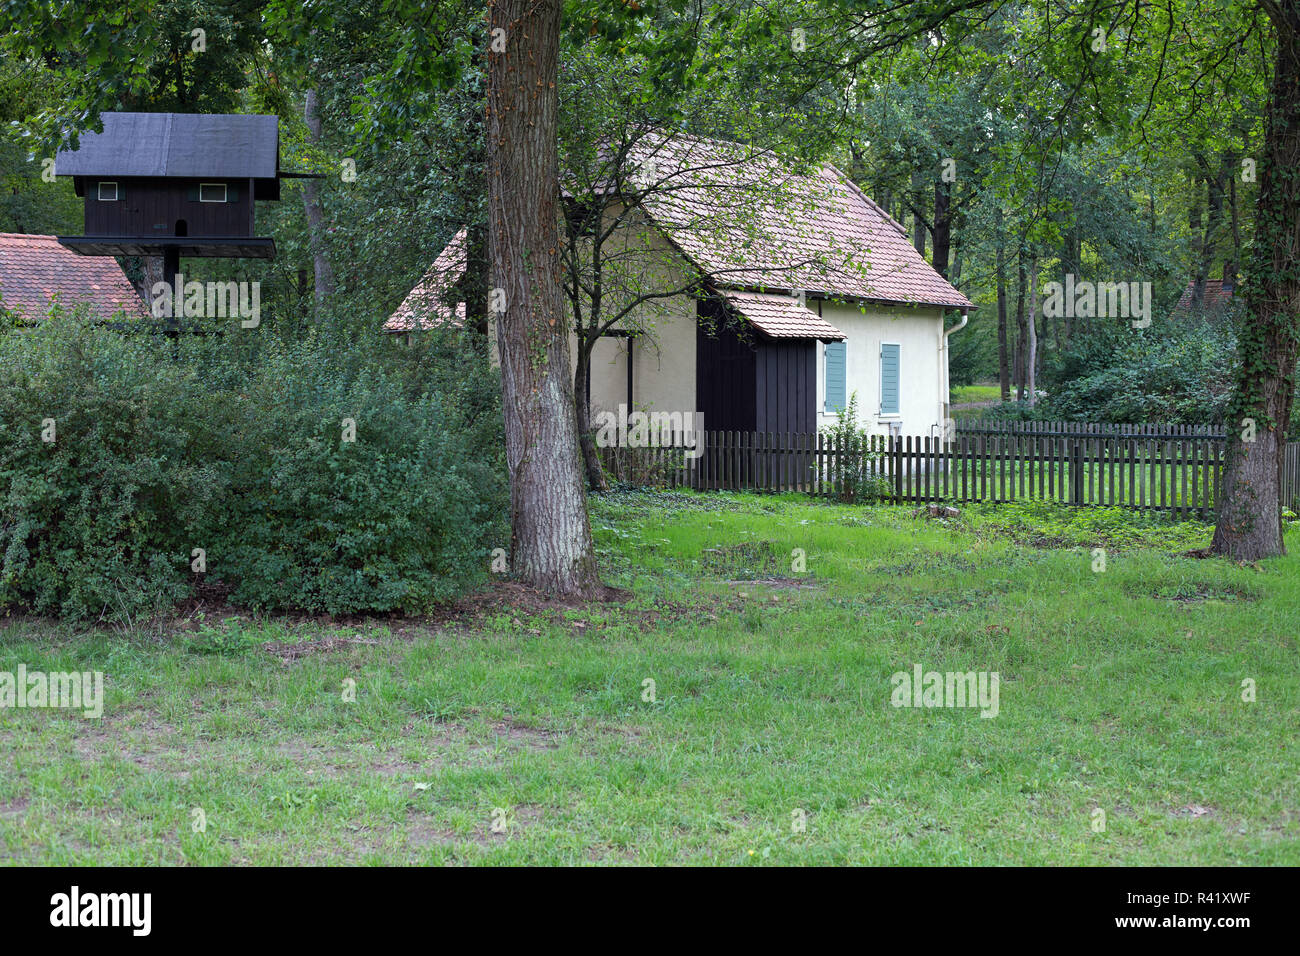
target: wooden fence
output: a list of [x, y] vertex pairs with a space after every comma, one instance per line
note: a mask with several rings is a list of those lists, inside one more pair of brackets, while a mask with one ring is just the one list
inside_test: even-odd
[[1152, 438], [1156, 439], [1225, 438], [1223, 425], [1191, 425], [1164, 423], [1100, 423], [1069, 421], [972, 420], [955, 420], [956, 434], [973, 435], [1029, 435], [1043, 437], [1075, 436]]
[[[689, 448], [675, 435], [658, 447], [601, 449], [602, 458], [615, 480], [630, 484], [720, 490], [791, 491], [819, 495], [898, 503], [951, 502], [1005, 502], [1029, 499], [1083, 506], [1111, 506], [1205, 518], [1213, 517], [1221, 479], [1225, 441], [1221, 432], [1163, 431], [1174, 426], [1096, 426], [1097, 431], [1055, 432], [1043, 423], [1014, 423], [1039, 428], [971, 433], [962, 425], [952, 442], [929, 436], [873, 436], [864, 442], [845, 444], [826, 434], [719, 431], [707, 432]], [[1300, 441], [1288, 444], [1282, 494], [1283, 504], [1295, 508], [1300, 497]]]

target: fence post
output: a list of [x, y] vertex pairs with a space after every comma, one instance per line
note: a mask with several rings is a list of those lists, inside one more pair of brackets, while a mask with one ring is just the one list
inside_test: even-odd
[[1072, 505], [1081, 505], [1083, 500], [1083, 467], [1082, 444], [1079, 438], [1071, 438], [1072, 443], [1071, 454], [1070, 474], [1071, 494], [1070, 501]]

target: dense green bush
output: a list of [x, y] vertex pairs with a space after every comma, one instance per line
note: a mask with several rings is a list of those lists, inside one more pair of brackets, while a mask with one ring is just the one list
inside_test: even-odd
[[1050, 360], [1042, 380], [1049, 396], [1039, 407], [1040, 417], [1107, 422], [1160, 422], [1206, 424], [1222, 422], [1231, 389], [1236, 350], [1233, 326], [1226, 318], [1214, 322], [1184, 317], [1157, 320], [1147, 329], [1132, 329], [1122, 322], [1100, 323], [1076, 336], [1071, 348]]
[[[483, 573], [490, 548], [501, 542], [504, 490], [499, 419], [491, 378], [450, 341], [432, 341], [413, 348], [335, 328], [286, 345], [267, 330], [188, 339], [178, 347], [155, 336], [122, 334], [64, 318], [0, 336], [0, 605], [79, 617], [122, 619], [168, 607], [192, 592], [200, 577], [191, 570], [194, 548], [205, 551], [206, 581], [229, 588], [234, 602], [254, 608], [347, 612], [421, 611], [465, 588]], [[42, 423], [53, 418], [55, 442], [42, 440]], [[355, 421], [355, 441], [344, 441], [344, 419]]]

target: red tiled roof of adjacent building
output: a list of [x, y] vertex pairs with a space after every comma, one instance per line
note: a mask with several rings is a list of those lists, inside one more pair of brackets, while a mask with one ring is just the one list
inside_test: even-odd
[[467, 229], [463, 226], [449, 242], [418, 283], [384, 324], [384, 331], [398, 333], [427, 330], [450, 322], [454, 327], [463, 327], [466, 320], [466, 308], [463, 300], [452, 307], [447, 304], [446, 296], [461, 279], [467, 269], [468, 251]]
[[[1202, 309], [1206, 311], [1215, 311], [1225, 307], [1233, 302], [1235, 286], [1234, 282], [1225, 283], [1221, 280], [1206, 279], [1203, 295]], [[1195, 285], [1194, 279], [1183, 292], [1174, 309], [1175, 314], [1190, 312]]]
[[84, 303], [97, 318], [108, 318], [123, 312], [133, 317], [146, 315], [143, 303], [116, 260], [111, 257], [79, 255], [59, 244], [55, 236], [0, 233], [0, 307], [31, 323], [48, 315], [54, 298], [67, 310]]

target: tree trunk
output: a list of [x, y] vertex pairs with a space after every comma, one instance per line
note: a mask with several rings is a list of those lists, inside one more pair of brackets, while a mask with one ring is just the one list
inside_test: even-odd
[[608, 490], [605, 473], [600, 461], [591, 424], [588, 396], [590, 376], [590, 351], [580, 343], [574, 386], [576, 419], [583, 464], [589, 490], [597, 492], [604, 492]]
[[[1279, 498], [1287, 430], [1294, 397], [1297, 356], [1300, 351], [1300, 276], [1297, 272], [1295, 250], [1300, 249], [1300, 101], [1300, 4], [1264, 4], [1277, 36], [1277, 51], [1268, 109], [1247, 299], [1249, 310], [1239, 330], [1239, 365], [1227, 422], [1227, 453], [1218, 518], [1211, 551], [1241, 560], [1253, 560], [1285, 553]], [[1254, 419], [1255, 435], [1249, 436], [1244, 419]]]
[[[1192, 290], [1190, 308], [1194, 313], [1203, 306], [1206, 276], [1204, 272], [1203, 249], [1204, 243], [1203, 220], [1202, 177], [1193, 174], [1192, 179], [1194, 198], [1188, 209], [1188, 223], [1190, 247]], [[1203, 163], [1198, 155], [1198, 162]]]
[[555, 593], [588, 596], [600, 589], [580, 464], [569, 355], [570, 323], [560, 284], [557, 127], [557, 69], [562, 0], [489, 0], [489, 28], [505, 30], [505, 52], [490, 51], [487, 117], [489, 184], [489, 239], [493, 286], [505, 292], [505, 307], [496, 317], [503, 390], [503, 407], [511, 503], [511, 569], [522, 582]]
[[466, 258], [466, 269], [462, 279], [460, 291], [464, 298], [466, 309], [466, 326], [481, 339], [482, 348], [486, 348], [489, 316], [488, 311], [490, 291], [489, 274], [491, 265], [489, 257], [487, 228], [481, 223], [469, 223], [467, 227]]
[[996, 281], [997, 295], [999, 380], [1001, 401], [1006, 402], [1010, 400], [1010, 374], [1008, 350], [1007, 305], [1007, 296], [1005, 266], [1005, 246], [1002, 228], [1002, 215], [1000, 209], [997, 214]]
[[1026, 326], [1025, 305], [1025, 287], [1027, 279], [1024, 261], [1023, 248], [1018, 254], [1017, 265], [1018, 281], [1016, 305], [1017, 341], [1015, 360], [1015, 380], [1018, 401], [1025, 400], [1026, 367], [1025, 360], [1028, 343], [1028, 334]]
[[1220, 162], [1218, 171], [1207, 175], [1207, 211], [1204, 238], [1201, 244], [1201, 262], [1197, 272], [1203, 287], [1211, 274], [1222, 224], [1224, 197], [1228, 172], [1225, 162]]
[[914, 248], [923, 259], [925, 255], [927, 226], [921, 211], [925, 206], [924, 176], [918, 171], [914, 171], [912, 175], [912, 187], [913, 221], [912, 236]]
[[1030, 309], [1027, 326], [1028, 338], [1028, 354], [1026, 363], [1028, 403], [1031, 408], [1036, 405], [1036, 366], [1038, 354], [1036, 325], [1038, 309], [1038, 275], [1037, 256], [1031, 257], [1030, 270], [1031, 293], [1030, 300]]
[[[304, 205], [309, 228], [309, 242], [313, 258], [315, 276], [314, 297], [316, 305], [321, 305], [326, 297], [335, 292], [335, 280], [325, 247], [323, 218], [319, 198], [319, 185], [315, 179], [305, 179], [304, 184]], [[321, 122], [317, 110], [317, 95], [315, 89], [307, 90], [304, 112], [304, 117], [311, 144], [318, 144], [321, 138]]]
[[951, 184], [937, 179], [934, 188], [933, 244], [932, 265], [946, 280], [949, 276], [949, 271], [951, 236]]
[[1223, 281], [1230, 284], [1234, 290], [1234, 295], [1242, 259], [1242, 246], [1236, 186], [1237, 177], [1233, 175], [1228, 178], [1232, 241], [1233, 251], [1231, 261], [1224, 264]]
[[[488, 335], [490, 283], [489, 241], [487, 223], [483, 220], [479, 203], [483, 196], [474, 188], [465, 197], [464, 220], [467, 232], [466, 253], [466, 268], [458, 290], [466, 305], [466, 327], [472, 333], [475, 346], [488, 361], [490, 350]], [[470, 170], [481, 171], [482, 175], [471, 177], [470, 182], [477, 184], [486, 182], [486, 138], [484, 130], [484, 102], [476, 96], [464, 108], [463, 124], [468, 143], [466, 162]], [[476, 51], [471, 58], [473, 73], [481, 76], [487, 67], [482, 53]], [[481, 44], [487, 44], [485, 36], [478, 39]]]

